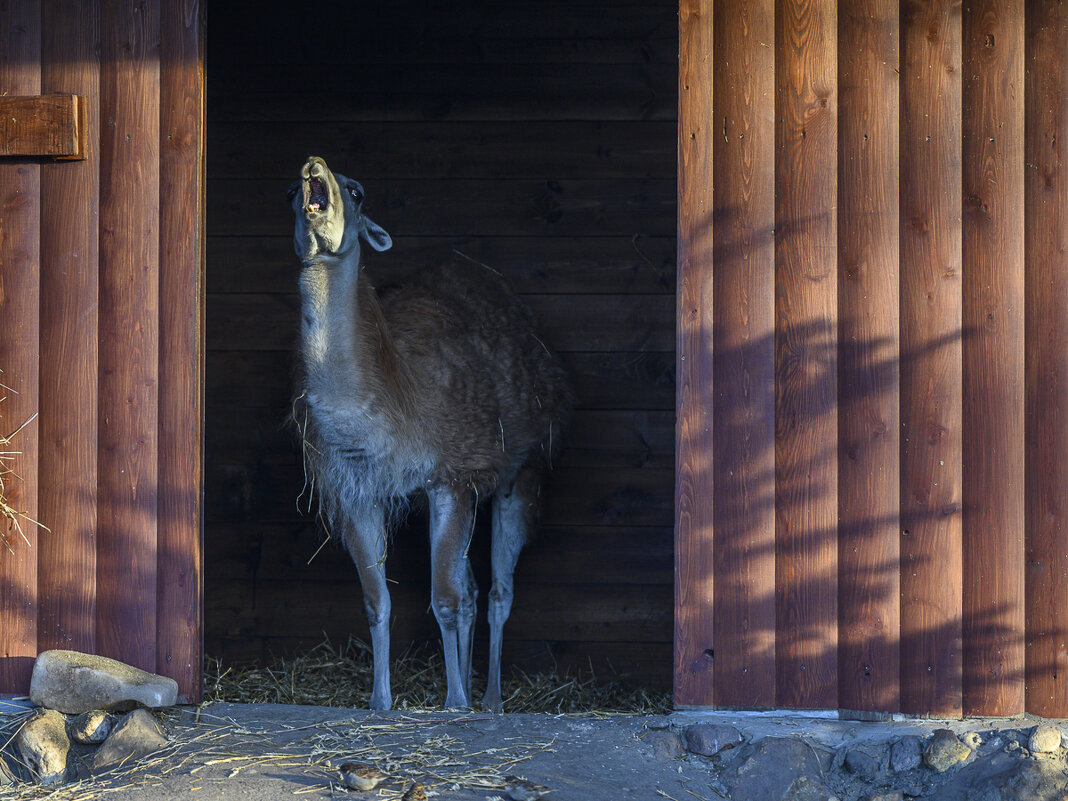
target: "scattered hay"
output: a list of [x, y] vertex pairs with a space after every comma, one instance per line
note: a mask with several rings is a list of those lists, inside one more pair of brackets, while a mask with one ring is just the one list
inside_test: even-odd
[[[27, 546], [31, 545], [22, 527], [23, 521], [35, 526], [46, 528], [23, 512], [11, 506], [8, 501], [5, 480], [10, 481], [11, 478], [18, 478], [11, 466], [20, 452], [13, 449], [12, 440], [37, 417], [36, 412], [9, 434], [0, 433], [0, 520], [4, 523], [6, 531], [0, 538], [8, 552], [13, 553], [12, 542], [16, 535], [24, 541]], [[12, 389], [0, 383], [0, 392], [6, 391], [15, 392]], [[0, 395], [0, 403], [7, 397]]]
[[[265, 666], [226, 667], [220, 660], [208, 657], [205, 669], [205, 697], [213, 701], [296, 704], [342, 707], [363, 707], [368, 703], [373, 683], [372, 652], [368, 645], [352, 638], [342, 646], [325, 641], [307, 653], [290, 658], [275, 658]], [[673, 707], [670, 693], [631, 688], [618, 681], [600, 680], [591, 670], [580, 675], [560, 675], [550, 672], [530, 674], [517, 670], [501, 679], [505, 711], [516, 713], [584, 714], [668, 714]], [[416, 710], [441, 708], [446, 694], [444, 661], [439, 651], [429, 646], [408, 651], [390, 665], [395, 708]], [[473, 699], [481, 699], [485, 685], [485, 677], [474, 676]]]

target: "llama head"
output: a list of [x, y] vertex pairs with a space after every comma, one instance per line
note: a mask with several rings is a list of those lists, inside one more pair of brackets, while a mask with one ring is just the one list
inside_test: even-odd
[[288, 196], [295, 215], [294, 245], [297, 256], [306, 261], [317, 256], [326, 255], [344, 258], [353, 255], [359, 259], [359, 240], [361, 236], [374, 250], [383, 251], [391, 247], [392, 242], [388, 233], [362, 213], [364, 196], [362, 186], [356, 181], [332, 172], [321, 157], [310, 157], [301, 169], [300, 178], [290, 187]]

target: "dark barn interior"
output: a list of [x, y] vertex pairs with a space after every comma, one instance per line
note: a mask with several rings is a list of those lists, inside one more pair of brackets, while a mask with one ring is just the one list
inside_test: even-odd
[[[301, 651], [323, 641], [368, 636], [355, 568], [340, 549], [327, 544], [313, 517], [297, 506], [304, 480], [296, 439], [286, 428], [298, 317], [297, 276], [285, 190], [308, 155], [321, 155], [334, 168], [364, 183], [368, 213], [395, 239], [391, 252], [364, 254], [368, 270], [378, 285], [390, 283], [457, 250], [505, 275], [534, 310], [545, 338], [566, 364], [580, 400], [561, 457], [546, 483], [540, 532], [518, 563], [514, 610], [505, 632], [505, 663], [526, 669], [586, 669], [659, 689], [670, 687], [672, 654], [675, 347], [676, 160], [678, 18], [675, 2], [548, 1], [503, 3], [263, 3], [252, 13], [240, 4], [213, 3], [208, 11], [206, 471], [205, 534], [206, 652], [232, 663]], [[416, 520], [394, 535], [387, 571], [393, 583], [393, 651], [440, 636], [429, 606], [429, 571], [424, 521]], [[484, 670], [488, 534], [482, 514], [471, 554], [482, 591], [475, 666]]]

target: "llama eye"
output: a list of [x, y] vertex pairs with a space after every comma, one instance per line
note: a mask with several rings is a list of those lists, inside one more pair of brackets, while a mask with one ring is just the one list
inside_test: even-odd
[[363, 196], [360, 191], [354, 188], [350, 188], [349, 191], [355, 203], [359, 203], [363, 200]]

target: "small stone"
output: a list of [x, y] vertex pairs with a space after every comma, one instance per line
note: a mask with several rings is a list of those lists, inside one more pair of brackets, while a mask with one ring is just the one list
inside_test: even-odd
[[852, 749], [846, 753], [843, 764], [847, 772], [862, 778], [871, 778], [879, 771], [879, 764], [876, 758], [862, 750], [858, 749]]
[[890, 767], [895, 772], [904, 772], [919, 767], [922, 762], [922, 744], [919, 736], [907, 735], [892, 745], [890, 755]]
[[1057, 727], [1046, 724], [1040, 724], [1032, 731], [1028, 743], [1029, 750], [1034, 753], [1051, 753], [1056, 751], [1061, 747], [1062, 733]]
[[924, 748], [923, 759], [926, 765], [938, 773], [944, 772], [953, 766], [966, 760], [972, 754], [972, 749], [965, 745], [950, 729], [939, 729], [934, 732]]
[[645, 725], [649, 730], [661, 730], [671, 728], [671, 718], [665, 715], [661, 715], [659, 716], [652, 716], [646, 720]]
[[69, 731], [71, 738], [76, 742], [87, 745], [98, 744], [104, 741], [111, 732], [112, 724], [112, 718], [104, 710], [93, 710], [77, 716], [70, 722]]
[[693, 753], [705, 756], [712, 756], [725, 749], [739, 745], [745, 740], [740, 733], [734, 726], [719, 724], [695, 724], [686, 728], [685, 733], [686, 746], [687, 750]]
[[652, 747], [654, 759], [658, 762], [666, 762], [683, 757], [685, 753], [679, 736], [670, 730], [651, 731], [644, 739]]
[[54, 650], [41, 653], [36, 659], [31, 677], [30, 698], [37, 705], [69, 714], [76, 714], [99, 709], [131, 708], [139, 704], [152, 708], [175, 705], [177, 698], [177, 683], [172, 679], [144, 671], [115, 660], [74, 651]]
[[903, 793], [899, 790], [894, 790], [892, 791], [884, 792], [871, 795], [864, 797], [864, 801], [903, 801]]
[[972, 731], [961, 735], [960, 740], [972, 750], [977, 750], [982, 744], [982, 736], [977, 732]]
[[93, 759], [93, 772], [97, 773], [115, 766], [135, 760], [165, 746], [168, 742], [155, 718], [146, 709], [137, 709], [123, 717], [100, 747]]
[[65, 777], [67, 760], [70, 744], [66, 731], [66, 723], [63, 715], [53, 710], [43, 710], [25, 723], [19, 732], [17, 739], [18, 748], [26, 765], [36, 774], [38, 783], [43, 785], [63, 781]]

